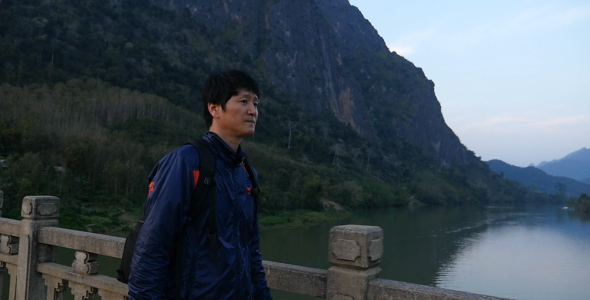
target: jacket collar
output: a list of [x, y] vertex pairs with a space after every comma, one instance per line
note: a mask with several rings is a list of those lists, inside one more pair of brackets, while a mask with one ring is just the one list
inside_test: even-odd
[[228, 164], [236, 166], [241, 164], [245, 160], [246, 156], [241, 147], [242, 145], [238, 146], [237, 152], [233, 151], [227, 143], [226, 143], [215, 133], [209, 131], [205, 134], [204, 138], [208, 141], [215, 155], [223, 160]]

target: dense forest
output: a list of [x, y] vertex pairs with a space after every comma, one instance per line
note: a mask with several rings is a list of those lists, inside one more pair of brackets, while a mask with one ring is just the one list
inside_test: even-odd
[[570, 201], [570, 205], [574, 208], [575, 213], [583, 219], [588, 220], [590, 220], [590, 196], [587, 194], [583, 194], [577, 199], [573, 199]]
[[[349, 210], [408, 205], [412, 203], [443, 205], [466, 203], [541, 201], [555, 201], [555, 197], [532, 194], [518, 184], [495, 174], [471, 152], [465, 163], [441, 165], [440, 161], [404, 139], [398, 138], [392, 129], [380, 125], [376, 129], [385, 139], [376, 136], [364, 136], [336, 115], [303, 109], [296, 95], [288, 95], [260, 71], [265, 61], [241, 53], [232, 42], [245, 29], [233, 26], [221, 34], [213, 35], [186, 10], [181, 13], [158, 6], [149, 1], [4, 1], [0, 2], [0, 156], [6, 162], [0, 170], [0, 188], [4, 193], [3, 217], [20, 217], [20, 202], [25, 195], [45, 194], [58, 196], [61, 200], [60, 225], [72, 228], [99, 231], [113, 230], [129, 225], [141, 211], [147, 188], [147, 176], [154, 165], [168, 151], [202, 135], [206, 130], [201, 116], [199, 91], [207, 75], [213, 71], [233, 67], [246, 70], [259, 80], [261, 86], [260, 119], [255, 136], [245, 140], [243, 145], [251, 162], [258, 170], [262, 187], [261, 210], [264, 216], [273, 217], [295, 211], [326, 211], [335, 203]], [[381, 112], [393, 111], [402, 117], [412, 106], [389, 106]], [[379, 62], [359, 58], [364, 68], [383, 69]], [[391, 80], [401, 87], [404, 83], [395, 75]]]

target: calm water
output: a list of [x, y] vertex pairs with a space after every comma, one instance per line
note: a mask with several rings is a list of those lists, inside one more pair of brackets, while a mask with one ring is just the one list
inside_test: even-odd
[[[575, 300], [590, 299], [590, 222], [581, 221], [569, 211], [555, 206], [503, 207], [485, 207], [423, 208], [412, 211], [405, 209], [390, 209], [357, 213], [349, 219], [302, 228], [285, 228], [267, 229], [262, 232], [261, 245], [264, 259], [274, 261], [324, 269], [329, 268], [328, 257], [328, 232], [333, 226], [345, 224], [379, 225], [384, 231], [384, 255], [381, 265], [383, 278], [509, 298], [544, 300], [562, 299]], [[114, 277], [118, 260], [99, 257], [101, 273]], [[292, 300], [315, 299], [273, 290], [273, 299], [278, 300]], [[74, 257], [72, 250], [59, 249], [58, 262], [67, 265], [71, 264]], [[72, 299], [68, 290], [63, 298]]]
[[[346, 220], [304, 228], [287, 228], [264, 230], [261, 241], [264, 259], [325, 269], [329, 267], [327, 260], [329, 231], [332, 226], [343, 224], [379, 225], [384, 231], [384, 257], [381, 264], [383, 278], [516, 299], [590, 299], [590, 222], [583, 222], [567, 210], [553, 206], [503, 207], [485, 207], [423, 208], [412, 211], [404, 209], [396, 209], [362, 212]], [[273, 291], [275, 300], [300, 299], [315, 299]]]

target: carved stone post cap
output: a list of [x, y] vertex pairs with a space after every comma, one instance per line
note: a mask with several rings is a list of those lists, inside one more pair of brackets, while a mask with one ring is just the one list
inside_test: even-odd
[[351, 225], [334, 226], [330, 231], [329, 252], [329, 262], [333, 265], [350, 268], [355, 268], [366, 269], [379, 265], [383, 252], [383, 230], [377, 226]]
[[59, 198], [52, 196], [25, 196], [22, 205], [21, 216], [26, 219], [56, 219], [59, 215]]

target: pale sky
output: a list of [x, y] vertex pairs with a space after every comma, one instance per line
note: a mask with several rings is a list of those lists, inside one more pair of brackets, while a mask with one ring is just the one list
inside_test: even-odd
[[422, 68], [427, 77], [435, 83], [435, 90], [446, 122], [465, 146], [483, 160], [499, 159], [520, 167], [560, 158], [583, 147], [590, 148], [590, 1], [554, 0], [435, 1], [350, 0], [350, 4], [356, 6], [377, 30], [390, 49]]

